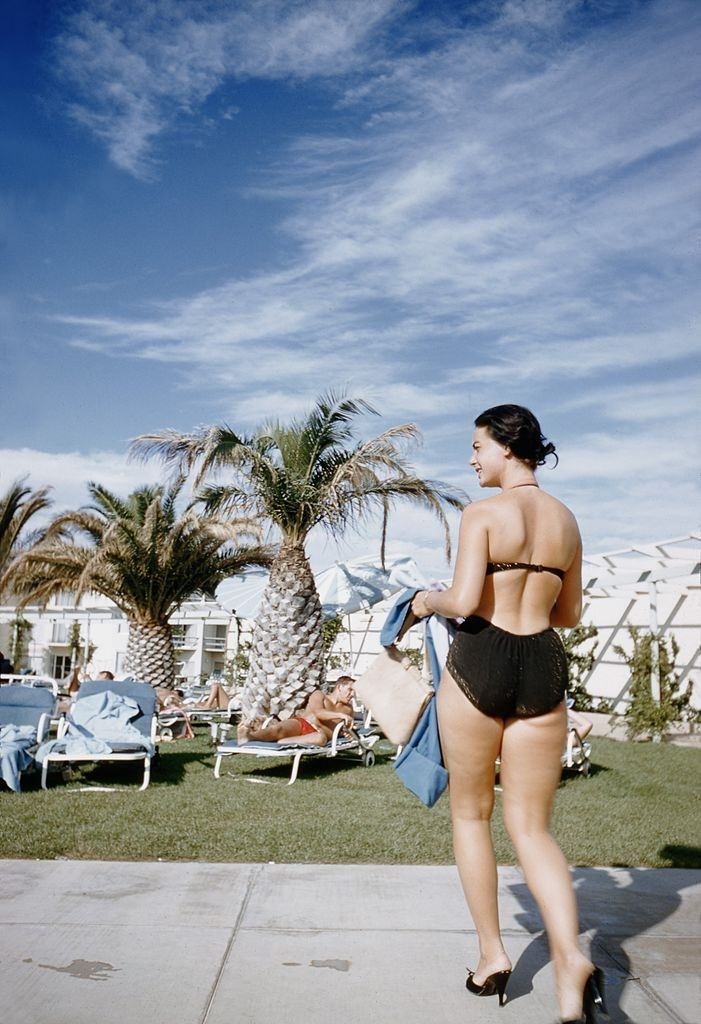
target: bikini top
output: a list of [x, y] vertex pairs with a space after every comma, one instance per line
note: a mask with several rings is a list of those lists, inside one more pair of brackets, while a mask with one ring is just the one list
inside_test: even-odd
[[518, 562], [487, 562], [486, 574], [489, 575], [499, 572], [515, 569], [525, 569], [537, 572], [548, 572], [554, 574], [564, 581], [565, 571], [561, 569], [537, 564]]

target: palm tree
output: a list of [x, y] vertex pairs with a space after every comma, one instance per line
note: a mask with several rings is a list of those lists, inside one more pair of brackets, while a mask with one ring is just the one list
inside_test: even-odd
[[463, 497], [442, 483], [421, 479], [410, 468], [401, 449], [419, 438], [418, 428], [410, 423], [392, 427], [367, 441], [354, 441], [354, 422], [361, 413], [376, 412], [367, 402], [331, 393], [322, 396], [306, 416], [286, 424], [270, 422], [250, 436], [241, 436], [226, 425], [217, 425], [184, 435], [170, 430], [137, 438], [132, 444], [132, 453], [144, 459], [155, 454], [183, 474], [195, 470], [194, 487], [200, 487], [210, 472], [230, 471], [230, 483], [207, 485], [197, 496], [209, 513], [253, 515], [271, 525], [281, 541], [261, 603], [250, 651], [250, 671], [241, 699], [245, 719], [273, 713], [287, 715], [302, 705], [308, 693], [323, 684], [325, 671], [321, 605], [305, 550], [305, 541], [313, 527], [321, 526], [336, 539], [377, 511], [382, 514], [381, 551], [383, 562], [388, 512], [395, 501], [403, 498], [432, 510], [443, 526], [448, 559], [451, 541], [444, 506], [463, 508]]
[[20, 478], [14, 482], [0, 498], [0, 582], [16, 557], [43, 536], [43, 530], [27, 531], [29, 520], [50, 507], [49, 487], [43, 487], [33, 491], [25, 482], [25, 478]]
[[[219, 581], [243, 571], [246, 567], [270, 564], [271, 550], [260, 544], [260, 530], [248, 520], [225, 521], [212, 516], [200, 517], [191, 506], [179, 515], [175, 506], [184, 481], [180, 478], [168, 487], [146, 486], [136, 490], [125, 500], [95, 483], [87, 484], [93, 504], [57, 516], [49, 527], [43, 540], [18, 558], [7, 575], [9, 583], [20, 598], [21, 608], [31, 601], [45, 602], [56, 592], [67, 589], [76, 592], [76, 600], [86, 591], [96, 591], [108, 597], [122, 610], [130, 623], [126, 660], [127, 671], [156, 685], [173, 687], [175, 671], [173, 643], [169, 623], [170, 615], [195, 592], [211, 595]], [[253, 545], [242, 544], [245, 537], [256, 541]]]

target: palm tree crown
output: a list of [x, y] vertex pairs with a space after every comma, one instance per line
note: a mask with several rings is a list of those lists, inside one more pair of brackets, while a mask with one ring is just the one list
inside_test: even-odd
[[378, 511], [382, 512], [384, 541], [388, 509], [398, 498], [407, 499], [434, 511], [444, 529], [446, 556], [450, 558], [450, 536], [444, 505], [462, 509], [466, 496], [440, 482], [422, 479], [409, 468], [402, 447], [421, 438], [417, 426], [411, 423], [394, 426], [367, 441], [353, 443], [354, 421], [363, 413], [377, 413], [367, 402], [330, 394], [322, 396], [307, 416], [284, 425], [277, 421], [269, 422], [251, 436], [240, 435], [225, 424], [202, 428], [186, 436], [169, 430], [135, 439], [131, 452], [143, 458], [156, 455], [182, 472], [195, 471], [194, 486], [199, 488], [209, 473], [230, 470], [234, 483], [204, 486], [198, 495], [208, 512], [229, 513], [236, 511], [262, 518], [277, 527], [285, 544], [302, 546], [310, 531], [318, 524], [339, 539], [347, 527]]

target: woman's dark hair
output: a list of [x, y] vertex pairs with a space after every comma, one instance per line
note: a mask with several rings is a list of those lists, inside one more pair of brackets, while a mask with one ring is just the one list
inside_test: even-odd
[[475, 419], [475, 426], [487, 429], [491, 437], [500, 444], [510, 449], [514, 455], [532, 468], [544, 464], [548, 455], [554, 455], [557, 464], [558, 458], [554, 444], [547, 441], [541, 430], [538, 420], [530, 410], [520, 405], [504, 404], [487, 409]]

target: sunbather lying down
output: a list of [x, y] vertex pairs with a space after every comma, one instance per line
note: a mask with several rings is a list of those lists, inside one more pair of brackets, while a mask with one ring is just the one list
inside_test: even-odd
[[274, 722], [262, 729], [256, 722], [240, 724], [237, 729], [237, 740], [240, 745], [252, 741], [277, 742], [282, 745], [316, 745], [323, 746], [331, 740], [334, 728], [339, 721], [343, 721], [348, 729], [353, 725], [353, 711], [351, 701], [354, 680], [350, 677], [346, 676], [340, 678], [331, 692], [327, 694], [320, 690], [315, 690], [309, 697], [306, 705], [293, 716], [285, 720]]

